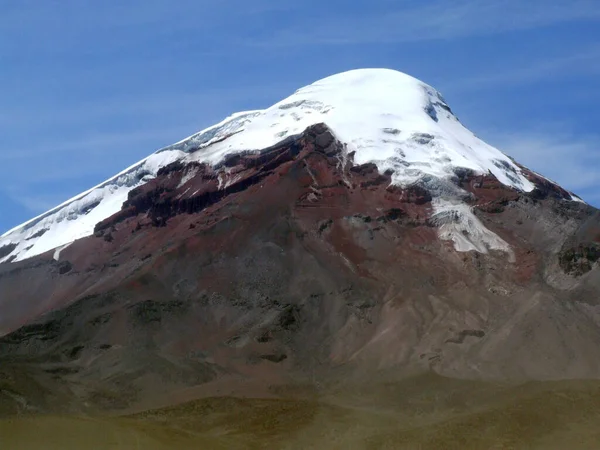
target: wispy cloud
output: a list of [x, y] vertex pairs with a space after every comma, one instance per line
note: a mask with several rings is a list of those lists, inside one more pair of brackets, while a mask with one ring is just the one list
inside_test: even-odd
[[600, 21], [600, 3], [596, 0], [577, 0], [550, 2], [543, 0], [458, 0], [451, 2], [444, 0], [416, 3], [420, 6], [406, 6], [407, 2], [381, 2], [372, 4], [363, 14], [344, 15], [342, 11], [321, 14], [321, 18], [308, 21], [300, 25], [281, 29], [273, 36], [263, 40], [254, 40], [254, 44], [270, 46], [317, 45], [342, 45], [368, 43], [396, 43], [490, 35], [512, 31], [532, 29], [575, 21]]
[[[22, 56], [23, 50], [40, 51], [46, 57], [81, 51], [82, 42], [101, 44], [85, 53], [112, 52], [115, 45], [125, 47], [150, 45], [159, 38], [171, 40], [179, 33], [193, 30], [199, 34], [232, 36], [241, 23], [266, 14], [285, 12], [295, 7], [295, 2], [263, 0], [221, 0], [217, 2], [213, 0], [159, 0], [133, 1], [102, 1], [91, 4], [75, 0], [21, 0], [17, 2], [4, 2], [1, 7], [0, 30], [8, 39], [0, 39], [0, 54]], [[208, 38], [202, 48], [207, 52], [215, 45]], [[27, 32], [35, 28], [35, 35]]]
[[600, 184], [600, 135], [575, 133], [559, 125], [552, 127], [548, 126], [534, 130], [519, 132], [497, 132], [489, 133], [488, 140], [507, 154], [515, 158], [518, 162], [547, 177], [580, 195], [590, 202], [600, 200], [600, 193], [597, 188]]
[[189, 91], [176, 86], [160, 92], [144, 91], [136, 95], [115, 93], [109, 97], [94, 97], [87, 100], [63, 101], [52, 98], [33, 109], [29, 103], [16, 103], [10, 111], [0, 111], [0, 129], [11, 131], [0, 135], [0, 163], [4, 174], [0, 188], [1, 193], [35, 214], [50, 208], [111, 176], [162, 147], [177, 141], [219, 121], [236, 110], [265, 107], [295, 90], [296, 84], [291, 79], [280, 82], [272, 81], [267, 84], [249, 84], [227, 87], [212, 86], [208, 89], [200, 84]]
[[[54, 98], [44, 103], [40, 102], [33, 112], [29, 104], [17, 104], [9, 111], [0, 111], [0, 128], [13, 129], [21, 127], [30, 131], [34, 122], [37, 126], [74, 125], [82, 123], [101, 123], [106, 119], [133, 119], [138, 122], [146, 122], [150, 119], [164, 122], [165, 118], [174, 115], [180, 116], [183, 111], [198, 121], [195, 126], [201, 126], [204, 118], [207, 126], [221, 119], [226, 115], [235, 112], [236, 104], [251, 103], [253, 109], [264, 108], [284, 96], [292, 93], [297, 88], [292, 79], [284, 82], [273, 82], [269, 84], [248, 84], [241, 86], [218, 87], [214, 86], [207, 87], [199, 85], [188, 91], [166, 89], [160, 92], [146, 92], [136, 95], [115, 93], [108, 97], [94, 98], [90, 100], [80, 99], [70, 102], [65, 101], [58, 103]], [[2, 141], [0, 134], [0, 146]]]
[[20, 0], [16, 2], [3, 4], [0, 24], [4, 30], [16, 30], [25, 23], [39, 21], [53, 28], [61, 28], [66, 24], [70, 24], [70, 30], [79, 30], [89, 26], [100, 29], [113, 29], [121, 27], [151, 26], [158, 27], [167, 24], [173, 28], [180, 26], [188, 27], [192, 26], [199, 27], [211, 25], [211, 20], [233, 16], [264, 14], [270, 12], [285, 11], [293, 7], [295, 2], [274, 2], [270, 0], [255, 0], [251, 2], [244, 0], [221, 0], [217, 3], [211, 0], [179, 0], [176, 4], [169, 0], [147, 0], [142, 3], [112, 1], [100, 2], [91, 6], [76, 0], [46, 0], [42, 2], [35, 0]]
[[25, 208], [33, 215], [37, 215], [49, 210], [65, 200], [62, 194], [48, 194], [44, 195], [39, 193], [31, 195], [27, 193], [10, 191], [5, 194], [12, 200]]
[[115, 131], [70, 138], [66, 136], [58, 141], [41, 139], [26, 141], [27, 146], [4, 148], [0, 153], [0, 165], [7, 169], [4, 174], [1, 189], [2, 193], [34, 214], [42, 212], [51, 208], [82, 191], [102, 181], [106, 178], [148, 155], [162, 144], [167, 145], [195, 131], [193, 124], [186, 126], [128, 129], [122, 132]]
[[600, 75], [600, 44], [592, 47], [569, 54], [564, 54], [548, 58], [539, 58], [520, 65], [513, 64], [503, 66], [492, 72], [483, 72], [474, 76], [458, 78], [445, 84], [446, 88], [455, 90], [487, 88], [493, 86], [509, 87], [546, 80], [553, 81], [581, 76], [587, 77]]
[[67, 137], [59, 142], [49, 142], [41, 140], [37, 143], [29, 141], [27, 147], [12, 149], [8, 148], [0, 154], [0, 162], [4, 164], [10, 161], [25, 160], [35, 163], [32, 159], [38, 159], [43, 165], [52, 164], [52, 160], [61, 159], [66, 156], [74, 157], [78, 154], [83, 155], [88, 158], [98, 155], [108, 157], [119, 152], [119, 149], [135, 147], [140, 145], [149, 144], [155, 146], [146, 149], [148, 154], [158, 149], [157, 144], [163, 143], [167, 146], [171, 141], [175, 141], [181, 136], [192, 133], [195, 128], [191, 126], [177, 126], [179, 127], [154, 129], [156, 128], [132, 130], [121, 132], [111, 132], [89, 135], [74, 139]]

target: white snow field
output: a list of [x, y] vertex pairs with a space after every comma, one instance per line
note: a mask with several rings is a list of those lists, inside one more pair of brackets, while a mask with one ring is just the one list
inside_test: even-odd
[[[0, 237], [0, 249], [12, 244], [15, 248], [0, 261], [20, 261], [62, 246], [93, 233], [95, 224], [119, 211], [129, 191], [153, 178], [161, 167], [177, 160], [204, 162], [215, 166], [228, 155], [240, 152], [259, 151], [294, 135], [302, 133], [308, 126], [322, 122], [328, 125], [338, 139], [345, 144], [347, 152], [355, 152], [355, 164], [375, 163], [380, 171], [393, 170], [392, 183], [403, 186], [428, 180], [448, 180], [455, 177], [456, 168], [466, 168], [481, 174], [492, 173], [501, 183], [522, 191], [530, 191], [534, 188], [509, 157], [479, 139], [459, 122], [439, 92], [430, 86], [404, 73], [387, 69], [359, 69], [330, 76], [298, 90], [292, 95], [267, 109], [237, 113], [217, 124], [153, 154], [103, 183], [71, 199], [51, 210], [7, 232]], [[484, 227], [470, 212], [466, 205], [455, 199], [434, 203], [434, 213], [448, 216], [448, 212], [454, 210], [455, 225], [450, 226], [446, 220], [440, 229], [440, 238], [454, 240], [456, 250], [485, 252], [488, 248], [508, 251], [508, 245]], [[465, 234], [466, 229], [472, 237], [468, 243], [457, 236]]]

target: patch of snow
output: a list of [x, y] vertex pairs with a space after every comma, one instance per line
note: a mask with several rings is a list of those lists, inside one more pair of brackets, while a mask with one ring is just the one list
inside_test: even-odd
[[180, 199], [184, 197], [187, 192], [189, 192], [191, 188], [187, 188], [185, 191], [177, 196], [177, 199]]
[[486, 254], [491, 250], [499, 250], [507, 253], [512, 257], [513, 253], [508, 243], [484, 226], [481, 222], [474, 214], [470, 206], [464, 203], [454, 202], [439, 198], [435, 198], [432, 203], [433, 209], [433, 214], [430, 220], [438, 227], [438, 235], [441, 240], [453, 241], [456, 252], [462, 252], [475, 251]]
[[218, 185], [217, 189], [222, 190], [227, 188], [232, 185], [240, 179], [241, 175], [238, 174], [231, 176], [231, 172], [229, 169], [219, 170], [218, 177]]
[[61, 252], [71, 245], [73, 243], [71, 242], [55, 249], [53, 256], [53, 258], [55, 261], [59, 261]]
[[[555, 185], [561, 187], [558, 183], [551, 179], [537, 172], [530, 169], [528, 169], [529, 171], [538, 177], [543, 179]], [[587, 204], [582, 198], [573, 193], [574, 192], [567, 191], [570, 197], [570, 200], [576, 202]]]
[[[168, 151], [153, 154], [147, 158], [123, 171], [101, 184], [69, 200], [47, 212], [7, 232], [0, 237], [0, 247], [10, 243], [16, 243], [17, 247], [6, 259], [12, 256], [16, 256], [15, 261], [20, 261], [46, 252], [92, 234], [96, 224], [119, 211], [127, 197], [129, 191], [155, 177], [158, 170], [162, 167], [182, 158], [185, 154], [180, 151]], [[43, 230], [47, 230], [39, 237], [27, 240], [27, 238]]]
[[186, 171], [180, 182], [178, 186], [178, 188], [182, 186], [190, 180], [195, 177], [199, 170], [197, 166], [195, 166], [189, 170], [186, 170]]
[[225, 172], [221, 171], [218, 175], [218, 185], [217, 189], [220, 190], [224, 188], [225, 180], [226, 180], [226, 176]]

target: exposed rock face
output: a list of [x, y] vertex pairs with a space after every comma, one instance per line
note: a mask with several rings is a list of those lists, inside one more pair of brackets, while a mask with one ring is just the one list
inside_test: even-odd
[[10, 244], [0, 247], [0, 257], [4, 257], [10, 254], [16, 247], [16, 245], [14, 244]]
[[319, 124], [259, 154], [237, 154], [217, 166], [176, 162], [161, 169], [155, 179], [131, 191], [121, 211], [96, 225], [96, 235], [75, 242], [54, 258], [52, 253], [20, 262], [0, 265], [0, 380], [29, 379], [35, 393], [12, 382], [11, 388], [26, 398], [29, 392], [33, 407], [49, 410], [60, 404], [73, 409], [96, 407], [111, 409], [148, 404], [165, 394], [185, 399], [207, 393], [182, 389], [191, 386], [212, 386], [226, 379], [230, 388], [256, 379], [265, 386], [293, 380], [306, 383], [339, 377], [401, 376], [416, 371], [429, 371], [460, 378], [513, 379], [600, 378], [599, 244], [600, 214], [584, 203], [563, 201], [561, 189], [529, 173], [537, 188], [531, 193], [518, 192], [498, 182], [494, 176], [458, 171], [453, 187], [463, 189], [474, 219], [510, 247], [509, 251], [489, 249], [488, 253], [457, 251], [454, 243], [439, 239], [439, 227], [458, 221], [452, 212], [441, 222], [430, 189], [420, 184], [404, 189], [390, 185], [391, 173], [380, 173], [374, 164], [356, 165], [326, 126]]

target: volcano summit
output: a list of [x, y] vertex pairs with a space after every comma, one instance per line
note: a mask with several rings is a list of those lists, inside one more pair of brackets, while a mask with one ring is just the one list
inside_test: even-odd
[[[236, 113], [218, 124], [157, 152], [98, 186], [81, 194], [46, 213], [4, 234], [0, 242], [2, 261], [26, 259], [92, 234], [96, 223], [119, 211], [129, 191], [155, 177], [159, 169], [175, 161], [185, 164], [192, 162], [204, 163], [216, 168], [221, 167], [224, 160], [236, 154], [257, 154], [267, 148], [292, 140], [302, 134], [307, 127], [320, 123], [326, 124], [343, 147], [340, 158], [352, 156], [354, 164], [374, 163], [381, 174], [387, 171], [391, 174], [391, 185], [405, 188], [412, 185], [421, 185], [443, 197], [460, 198], [463, 193], [456, 189], [454, 181], [464, 173], [489, 174], [506, 186], [525, 192], [531, 192], [535, 186], [510, 158], [480, 140], [460, 124], [439, 92], [418, 80], [399, 72], [383, 69], [364, 69], [334, 75], [299, 90], [291, 96], [265, 110]], [[224, 183], [232, 183], [224, 169], [219, 171]]]

